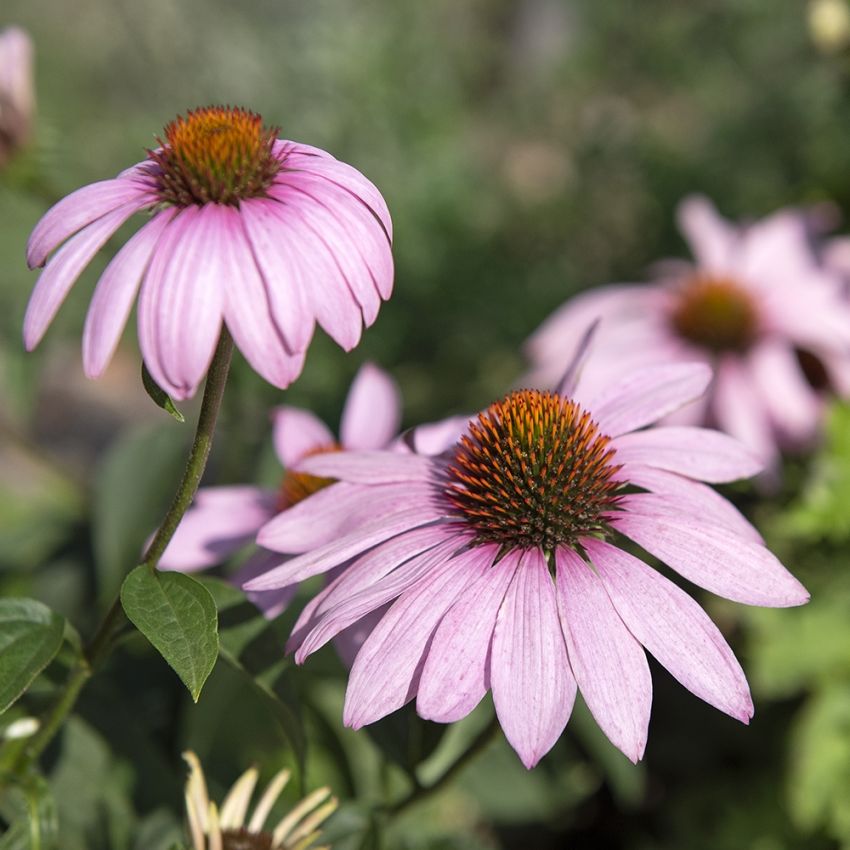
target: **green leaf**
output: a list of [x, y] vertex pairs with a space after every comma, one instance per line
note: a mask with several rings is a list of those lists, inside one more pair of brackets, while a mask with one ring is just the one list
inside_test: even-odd
[[0, 838], [0, 850], [57, 850], [59, 826], [54, 798], [45, 780], [39, 775], [31, 774], [8, 782], [0, 775], [0, 818], [8, 823], [8, 827]]
[[217, 610], [213, 597], [203, 585], [182, 573], [154, 571], [143, 565], [132, 571], [121, 587], [121, 602], [128, 617], [153, 645], [179, 676], [197, 702], [204, 683], [215, 665], [219, 649]]
[[110, 448], [96, 475], [94, 502], [94, 549], [101, 599], [113, 599], [129, 571], [139, 563], [145, 541], [160, 523], [178, 482], [186, 448], [184, 430], [160, 426], [135, 430], [117, 440]]
[[143, 361], [142, 366], [142, 380], [144, 389], [155, 404], [167, 412], [176, 420], [181, 423], [186, 422], [183, 414], [177, 409], [169, 395], [158, 385], [147, 369]]
[[424, 720], [417, 715], [413, 703], [409, 704], [365, 728], [368, 735], [379, 748], [387, 759], [397, 764], [411, 777], [415, 777], [417, 767], [435, 752], [449, 726]]
[[38, 601], [22, 598], [0, 599], [0, 712], [5, 711], [29, 686], [41, 670], [49, 663], [62, 646], [65, 619]]

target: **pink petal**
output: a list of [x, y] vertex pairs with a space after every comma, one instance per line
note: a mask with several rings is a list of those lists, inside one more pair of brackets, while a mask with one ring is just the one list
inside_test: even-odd
[[569, 666], [565, 644], [558, 616], [553, 582], [543, 555], [537, 550], [528, 550], [524, 554], [507, 592], [496, 621], [491, 652], [490, 679], [497, 716], [507, 738], [527, 768], [533, 768], [559, 738], [571, 714], [576, 692], [576, 684]]
[[73, 234], [104, 216], [124, 207], [129, 209], [125, 219], [133, 212], [153, 202], [150, 187], [135, 180], [119, 178], [97, 182], [78, 189], [55, 204], [39, 221], [30, 235], [27, 247], [27, 261], [30, 268], [42, 267], [50, 253]]
[[414, 697], [431, 636], [448, 608], [457, 600], [469, 585], [490, 568], [492, 557], [487, 546], [487, 553], [473, 549], [435, 567], [428, 575], [398, 598], [363, 645], [351, 669], [345, 700], [344, 724], [356, 729], [376, 721], [402, 706]]
[[690, 196], [681, 202], [677, 210], [677, 220], [679, 228], [687, 240], [698, 265], [712, 272], [723, 272], [728, 270], [735, 251], [739, 244], [739, 231], [719, 215], [711, 202], [703, 196]]
[[99, 377], [107, 367], [118, 344], [130, 313], [142, 278], [162, 232], [172, 219], [175, 212], [173, 208], [159, 213], [136, 233], [121, 249], [108, 265], [97, 285], [87, 313], [83, 338], [83, 361], [86, 375], [91, 378]]
[[711, 705], [746, 724], [753, 713], [753, 706], [745, 676], [737, 660], [722, 635], [698, 604], [679, 588], [632, 556], [602, 541], [585, 539], [583, 543], [617, 611], [632, 634], [683, 686]]
[[160, 569], [187, 572], [204, 569], [221, 562], [253, 539], [257, 532], [273, 513], [274, 494], [256, 487], [246, 486], [205, 488], [199, 490], [194, 504], [185, 515], [159, 562]]
[[363, 484], [380, 484], [410, 482], [424, 482], [434, 480], [440, 470], [439, 465], [429, 458], [413, 454], [405, 454], [388, 451], [372, 451], [352, 452], [346, 451], [313, 455], [304, 458], [295, 466], [298, 470], [315, 476], [335, 478], [347, 482]]
[[32, 350], [39, 343], [74, 283], [93, 257], [113, 234], [138, 208], [136, 204], [123, 204], [89, 224], [65, 244], [53, 257], [37, 280], [28, 304], [24, 320], [23, 335], [26, 350]]
[[692, 582], [718, 595], [746, 604], [773, 607], [785, 607], [803, 604], [810, 599], [807, 591], [764, 546], [742, 538], [720, 526], [696, 523], [690, 516], [677, 520], [665, 512], [650, 508], [644, 513], [637, 513], [637, 496], [628, 506], [629, 512], [612, 518], [612, 524], [621, 532]]
[[642, 648], [625, 626], [612, 605], [602, 583], [591, 567], [572, 550], [560, 546], [555, 553], [557, 565], [556, 584], [558, 608], [571, 668], [582, 696], [603, 732], [631, 761], [636, 762], [642, 758], [646, 744], [652, 699], [652, 682], [646, 658]]
[[341, 443], [347, 450], [373, 450], [385, 448], [398, 432], [401, 420], [401, 395], [398, 385], [386, 372], [370, 363], [366, 363], [360, 368], [350, 388], [343, 412], [340, 428]]
[[256, 372], [274, 386], [284, 389], [298, 377], [303, 367], [305, 357], [304, 353], [294, 354], [289, 353], [287, 341], [275, 322], [270, 309], [269, 293], [257, 267], [243, 228], [241, 213], [232, 207], [222, 205], [212, 223], [220, 249], [220, 270], [222, 277], [227, 283], [224, 288], [224, 314], [226, 323], [239, 349]]
[[616, 448], [615, 462], [623, 464], [639, 464], [662, 469], [713, 483], [722, 483], [752, 476], [761, 470], [762, 465], [753, 452], [728, 435], [713, 430], [693, 427], [660, 427], [654, 429], [626, 434], [616, 438], [611, 444]]
[[[434, 634], [420, 680], [417, 698], [417, 713], [424, 718], [445, 723], [457, 721], [471, 712], [484, 696], [489, 686], [490, 649], [497, 616], [521, 556], [516, 550], [506, 555], [483, 574], [448, 611]], [[499, 547], [491, 546], [492, 562], [496, 560]]]
[[386, 605], [369, 613], [334, 637], [334, 647], [342, 662], [349, 670], [353, 665], [357, 655], [364, 644], [388, 610], [390, 606]]
[[467, 432], [470, 421], [474, 418], [468, 415], [459, 415], [436, 422], [418, 426], [411, 432], [413, 447], [416, 452], [425, 455], [439, 455], [451, 448], [457, 443], [462, 435]]
[[220, 211], [214, 203], [201, 207], [190, 207], [181, 211], [163, 233], [142, 285], [138, 306], [139, 341], [145, 362], [156, 382], [173, 398], [183, 400], [193, 395], [209, 367], [221, 330], [225, 287], [239, 284], [224, 277], [226, 268], [222, 260], [224, 248], [218, 240]]
[[[277, 590], [258, 592], [247, 592], [246, 596], [261, 612], [266, 619], [271, 620], [275, 619], [288, 607], [298, 590], [298, 584], [294, 584]], [[249, 580], [263, 574], [280, 563], [280, 555], [263, 549], [259, 549], [248, 558], [240, 569], [230, 577], [231, 583], [240, 588]]]
[[650, 424], [675, 411], [704, 393], [712, 378], [711, 368], [701, 363], [679, 363], [668, 365], [650, 366], [630, 375], [610, 386], [588, 403], [588, 408], [603, 434], [611, 436], [618, 436]]
[[330, 429], [313, 413], [304, 409], [287, 406], [278, 406], [273, 412], [273, 438], [276, 452], [283, 466], [287, 468], [293, 467], [306, 455], [316, 450], [332, 447], [336, 441]]

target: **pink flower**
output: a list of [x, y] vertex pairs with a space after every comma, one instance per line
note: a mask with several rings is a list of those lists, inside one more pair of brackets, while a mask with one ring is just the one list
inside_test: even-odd
[[4, 166], [18, 148], [25, 144], [31, 133], [35, 101], [33, 75], [33, 46], [29, 36], [22, 28], [10, 27], [0, 32], [0, 167]]
[[[254, 540], [259, 529], [275, 516], [332, 482], [293, 470], [299, 461], [314, 454], [344, 450], [375, 450], [385, 447], [396, 434], [400, 423], [400, 397], [396, 382], [382, 370], [367, 362], [359, 371], [352, 384], [343, 410], [339, 442], [325, 424], [309, 411], [281, 405], [273, 413], [273, 436], [276, 452], [286, 471], [278, 491], [248, 485], [209, 487], [199, 490], [192, 508], [188, 511], [160, 561], [160, 569], [184, 572], [200, 571], [220, 563]], [[249, 593], [249, 598], [270, 618], [278, 616], [290, 602], [298, 587], [293, 584], [281, 590]], [[280, 555], [259, 548], [246, 562], [233, 580], [238, 585], [280, 563]], [[349, 530], [345, 517], [340, 517], [340, 532]]]
[[[805, 603], [808, 593], [765, 547], [758, 533], [731, 504], [702, 482], [719, 483], [754, 474], [761, 467], [751, 451], [723, 433], [697, 427], [643, 428], [700, 395], [709, 383], [711, 371], [701, 363], [647, 367], [629, 376], [594, 384], [566, 379], [556, 394], [522, 389], [491, 405], [436, 455], [369, 452], [310, 456], [298, 465], [302, 471], [341, 480], [271, 520], [258, 535], [260, 545], [282, 552], [301, 552], [245, 586], [255, 590], [279, 589], [347, 562], [350, 566], [307, 604], [289, 642], [299, 663], [342, 630], [389, 606], [356, 655], [348, 685], [343, 719], [354, 729], [376, 721], [414, 699], [421, 717], [451, 723], [468, 714], [490, 689], [505, 736], [529, 768], [554, 745], [568, 721], [578, 688], [606, 736], [632, 760], [640, 760], [646, 744], [652, 689], [645, 648], [695, 695], [746, 724], [754, 711], [744, 673], [722, 635], [691, 597], [623, 547], [625, 537], [697, 585], [736, 601], [759, 606], [790, 606]], [[325, 544], [311, 544], [350, 510], [370, 519]]]
[[108, 365], [138, 292], [138, 329], [141, 351], [152, 377], [175, 399], [191, 397], [207, 371], [224, 322], [251, 366], [271, 383], [284, 389], [300, 374], [316, 321], [347, 351], [359, 342], [363, 324], [371, 325], [392, 288], [391, 220], [381, 194], [362, 174], [317, 148], [277, 138], [258, 115], [234, 108], [211, 107], [192, 111], [168, 125], [160, 147], [116, 178], [82, 187], [58, 203], [39, 221], [29, 240], [27, 257], [30, 267], [46, 266], [33, 291], [24, 321], [24, 342], [29, 351], [37, 345], [78, 275], [105, 243], [133, 213], [146, 210], [153, 216], [119, 251], [100, 278], [88, 312], [83, 339], [83, 364], [88, 377], [98, 377]]
[[734, 225], [721, 218], [705, 198], [691, 197], [679, 205], [679, 225], [695, 256], [695, 264], [670, 263], [660, 271], [660, 279], [651, 285], [619, 285], [595, 289], [570, 300], [545, 321], [528, 342], [528, 351], [535, 369], [527, 379], [535, 385], [554, 386], [577, 336], [593, 319], [603, 319], [595, 343], [594, 377], [618, 374], [624, 361], [633, 365], [702, 361], [713, 366], [716, 377], [708, 395], [678, 413], [674, 421], [680, 424], [710, 424], [736, 437], [756, 451], [768, 466], [775, 466], [780, 449], [804, 446], [814, 438], [821, 424], [827, 390], [850, 396], [850, 310], [840, 276], [819, 264], [809, 244], [805, 215], [784, 210], [748, 227]]

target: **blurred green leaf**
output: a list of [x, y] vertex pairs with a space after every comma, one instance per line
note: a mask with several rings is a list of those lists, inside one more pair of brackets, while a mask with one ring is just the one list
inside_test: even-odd
[[181, 429], [166, 427], [146, 427], [134, 430], [119, 438], [110, 448], [97, 472], [93, 510], [95, 558], [99, 577], [101, 598], [113, 598], [130, 569], [139, 562], [145, 542], [161, 520], [179, 478], [185, 446], [185, 435]]
[[30, 599], [13, 599], [0, 599], [0, 712], [5, 711], [29, 686], [38, 674], [49, 663], [59, 650], [62, 644], [65, 622], [64, 618], [52, 611], [41, 603]]
[[48, 784], [41, 776], [31, 774], [21, 779], [16, 777], [14, 784], [7, 784], [0, 776], [0, 815], [10, 825], [0, 838], [0, 850], [60, 850], [58, 839], [58, 821], [55, 802]]
[[435, 752], [447, 730], [447, 725], [424, 720], [417, 715], [413, 703], [408, 704], [379, 721], [365, 727], [366, 732], [388, 760], [398, 765], [411, 777], [415, 777], [417, 767]]
[[121, 587], [121, 602], [128, 617], [162, 655], [188, 688], [194, 701], [198, 700], [203, 685], [215, 665], [219, 649], [217, 611], [213, 597], [203, 585], [182, 573], [154, 571], [143, 565], [132, 571]]
[[164, 410], [177, 421], [181, 423], [185, 423], [185, 418], [181, 412], [177, 409], [169, 395], [159, 386], [149, 372], [143, 361], [142, 364], [142, 381], [144, 389], [157, 406]]

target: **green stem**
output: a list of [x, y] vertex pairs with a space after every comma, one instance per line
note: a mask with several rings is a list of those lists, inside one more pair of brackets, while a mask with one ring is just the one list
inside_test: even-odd
[[[233, 342], [228, 331], [223, 329], [207, 377], [194, 440], [184, 472], [171, 505], [144, 556], [142, 563], [154, 570], [180, 522], [193, 500], [207, 463], [232, 356]], [[18, 771], [23, 771], [38, 758], [56, 734], [73, 708], [84, 685], [111, 651], [115, 638], [126, 621], [119, 598], [116, 598], [97, 631], [74, 666], [63, 689], [49, 710], [37, 732], [22, 751], [14, 767]]]
[[498, 718], [494, 715], [488, 724], [473, 740], [470, 744], [444, 772], [441, 776], [429, 786], [415, 785], [409, 794], [394, 804], [386, 807], [385, 812], [390, 818], [394, 818], [422, 800], [431, 796], [451, 782], [454, 777], [470, 762], [485, 749], [499, 729]]

